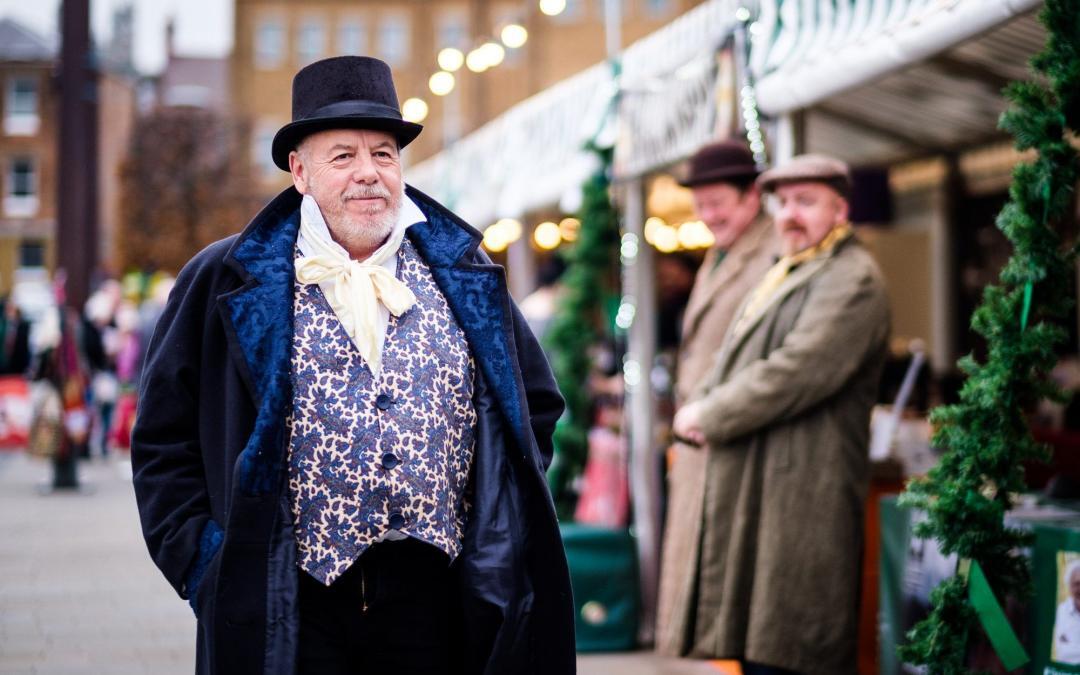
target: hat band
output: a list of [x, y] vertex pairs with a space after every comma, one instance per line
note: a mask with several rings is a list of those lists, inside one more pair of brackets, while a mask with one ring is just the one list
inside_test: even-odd
[[305, 121], [315, 119], [338, 117], [365, 117], [388, 118], [396, 120], [402, 120], [400, 111], [392, 106], [370, 101], [352, 100], [354, 101], [341, 101], [329, 104], [313, 111], [307, 116], [293, 121]]

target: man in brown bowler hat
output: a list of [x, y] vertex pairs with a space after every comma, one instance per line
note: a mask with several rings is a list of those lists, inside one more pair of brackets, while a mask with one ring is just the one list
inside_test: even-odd
[[846, 164], [829, 157], [805, 154], [762, 174], [758, 187], [775, 195], [774, 219], [784, 253], [746, 297], [712, 367], [673, 421], [675, 434], [700, 447], [706, 484], [703, 515], [694, 524], [692, 552], [677, 602], [677, 627], [693, 655], [741, 659], [745, 675], [855, 675], [864, 499], [868, 476], [869, 418], [886, 352], [890, 316], [884, 284], [876, 263], [853, 235], [848, 219], [849, 174]]
[[[685, 403], [701, 378], [709, 369], [736, 310], [746, 294], [764, 273], [778, 251], [777, 237], [768, 219], [761, 212], [761, 194], [755, 183], [758, 173], [752, 154], [742, 141], [726, 140], [704, 146], [689, 160], [686, 173], [679, 183], [691, 189], [696, 215], [708, 226], [715, 240], [699, 269], [684, 316], [678, 359], [676, 386], [676, 405]], [[693, 548], [691, 537], [701, 516], [704, 481], [704, 460], [701, 452], [676, 443], [670, 452], [673, 460], [669, 481], [669, 504], [662, 564], [656, 647], [659, 652], [670, 655], [686, 653], [680, 637], [671, 631], [676, 627], [672, 615], [676, 593], [687, 573], [688, 557]]]

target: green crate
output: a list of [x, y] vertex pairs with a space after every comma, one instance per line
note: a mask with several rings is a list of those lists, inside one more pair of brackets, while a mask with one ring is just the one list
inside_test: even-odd
[[639, 583], [636, 545], [628, 530], [616, 530], [565, 522], [560, 526], [569, 566], [575, 601], [577, 648], [579, 652], [624, 651], [636, 648], [639, 614]]

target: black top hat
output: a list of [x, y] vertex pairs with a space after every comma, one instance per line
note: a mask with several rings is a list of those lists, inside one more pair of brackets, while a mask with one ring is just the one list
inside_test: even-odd
[[404, 147], [418, 136], [423, 126], [402, 119], [390, 68], [386, 63], [375, 58], [359, 56], [340, 56], [317, 61], [301, 69], [294, 77], [292, 91], [292, 121], [277, 132], [272, 144], [272, 159], [279, 168], [289, 172], [288, 155], [307, 135], [327, 129], [356, 128], [385, 131], [395, 136], [400, 147]]
[[678, 182], [685, 187], [692, 187], [700, 185], [729, 181], [751, 183], [759, 173], [752, 154], [743, 142], [732, 140], [726, 140], [707, 145], [698, 150], [689, 160], [682, 176]]

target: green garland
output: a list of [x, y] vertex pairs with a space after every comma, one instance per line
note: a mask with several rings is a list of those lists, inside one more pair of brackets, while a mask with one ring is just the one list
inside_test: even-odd
[[[1070, 209], [1079, 166], [1068, 133], [1080, 130], [1080, 4], [1072, 0], [1047, 0], [1039, 18], [1048, 30], [1048, 45], [1031, 63], [1042, 79], [1010, 85], [1005, 93], [1013, 106], [1002, 116], [1001, 127], [1011, 133], [1019, 150], [1037, 150], [1036, 161], [1015, 168], [1009, 202], [998, 216], [997, 225], [1014, 247], [1013, 255], [1000, 274], [999, 284], [987, 287], [970, 327], [987, 340], [986, 362], [967, 355], [957, 364], [967, 376], [958, 404], [937, 408], [930, 418], [938, 430], [932, 442], [947, 452], [925, 480], [911, 482], [900, 503], [924, 510], [929, 518], [915, 529], [916, 536], [937, 539], [943, 552], [980, 565], [997, 599], [1027, 595], [1031, 592], [1029, 565], [1018, 549], [1030, 542], [1030, 536], [1004, 525], [1003, 519], [1016, 494], [1025, 490], [1022, 461], [1046, 457], [1046, 448], [1033, 440], [1023, 412], [1043, 397], [1062, 401], [1063, 395], [1046, 377], [1056, 360], [1055, 347], [1063, 342], [1067, 333], [1053, 322], [1062, 320], [1070, 306], [1071, 253], [1064, 253], [1056, 230], [1071, 217]], [[939, 586], [932, 595], [932, 612], [913, 629], [898, 653], [905, 662], [927, 666], [931, 674], [952, 675], [966, 672], [965, 656], [977, 615], [969, 601], [968, 575], [961, 573]]]
[[591, 421], [591, 397], [588, 388], [588, 376], [593, 371], [590, 350], [611, 333], [605, 311], [606, 298], [614, 291], [612, 279], [618, 279], [618, 218], [609, 193], [612, 149], [602, 149], [590, 144], [589, 149], [599, 156], [601, 165], [583, 186], [583, 201], [578, 217], [581, 223], [577, 241], [563, 253], [568, 266], [560, 278], [564, 290], [545, 340], [558, 386], [566, 400], [567, 408], [554, 433], [555, 455], [548, 473], [548, 480], [560, 520], [571, 520], [577, 496], [572, 485], [583, 470], [587, 452], [587, 436]]

